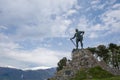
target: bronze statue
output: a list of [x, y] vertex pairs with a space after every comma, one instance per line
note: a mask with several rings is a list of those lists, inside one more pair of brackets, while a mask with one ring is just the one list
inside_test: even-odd
[[[78, 44], [80, 41], [81, 45], [81, 48], [83, 48], [83, 41], [82, 43], [83, 39], [84, 31], [80, 31], [77, 29], [75, 30], [76, 32], [72, 38], [70, 38], [70, 39], [76, 47], [77, 50], [78, 48]], [[76, 46], [72, 40], [73, 39], [76, 38]]]

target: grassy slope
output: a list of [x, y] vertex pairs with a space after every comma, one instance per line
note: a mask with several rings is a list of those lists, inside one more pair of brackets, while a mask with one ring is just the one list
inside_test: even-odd
[[70, 80], [89, 80], [87, 79], [92, 80], [120, 80], [120, 76], [116, 76], [116, 77], [107, 71], [104, 70], [100, 67], [98, 66], [93, 68], [87, 69], [80, 69], [77, 73], [75, 77]]
[[120, 76], [116, 76], [114, 77], [107, 78], [101, 79], [91, 79], [94, 80], [120, 80]]

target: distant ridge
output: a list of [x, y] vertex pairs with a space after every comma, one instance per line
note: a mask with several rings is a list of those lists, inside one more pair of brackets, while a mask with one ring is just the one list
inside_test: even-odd
[[51, 77], [53, 77], [56, 70], [55, 68], [46, 69], [32, 70], [24, 70], [12, 68], [4, 67], [0, 67], [0, 80], [45, 80]]

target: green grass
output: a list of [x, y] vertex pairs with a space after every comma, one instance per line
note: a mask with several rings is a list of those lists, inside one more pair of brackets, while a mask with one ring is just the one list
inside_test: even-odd
[[85, 79], [87, 75], [84, 69], [81, 69], [81, 70], [77, 72], [76, 76], [72, 79], [70, 80], [81, 80]]
[[120, 80], [120, 76], [116, 76], [114, 77], [107, 78], [99, 79], [91, 79], [94, 80]]
[[90, 75], [94, 78], [100, 78], [98, 79], [103, 78], [107, 78], [115, 76], [114, 75], [105, 70], [104, 71], [101, 67], [97, 66], [97, 67], [92, 68], [88, 70], [89, 74]]
[[97, 66], [96, 67], [88, 69], [81, 69], [76, 73], [75, 77], [74, 77], [70, 80], [120, 80], [120, 76], [115, 77], [115, 76], [107, 71], [102, 69], [101, 67]]

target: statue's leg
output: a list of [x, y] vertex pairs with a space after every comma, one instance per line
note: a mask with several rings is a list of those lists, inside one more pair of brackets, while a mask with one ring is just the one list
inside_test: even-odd
[[76, 40], [76, 49], [78, 49], [78, 40]]
[[83, 45], [82, 40], [80, 40], [81, 46], [82, 50], [83, 49]]

